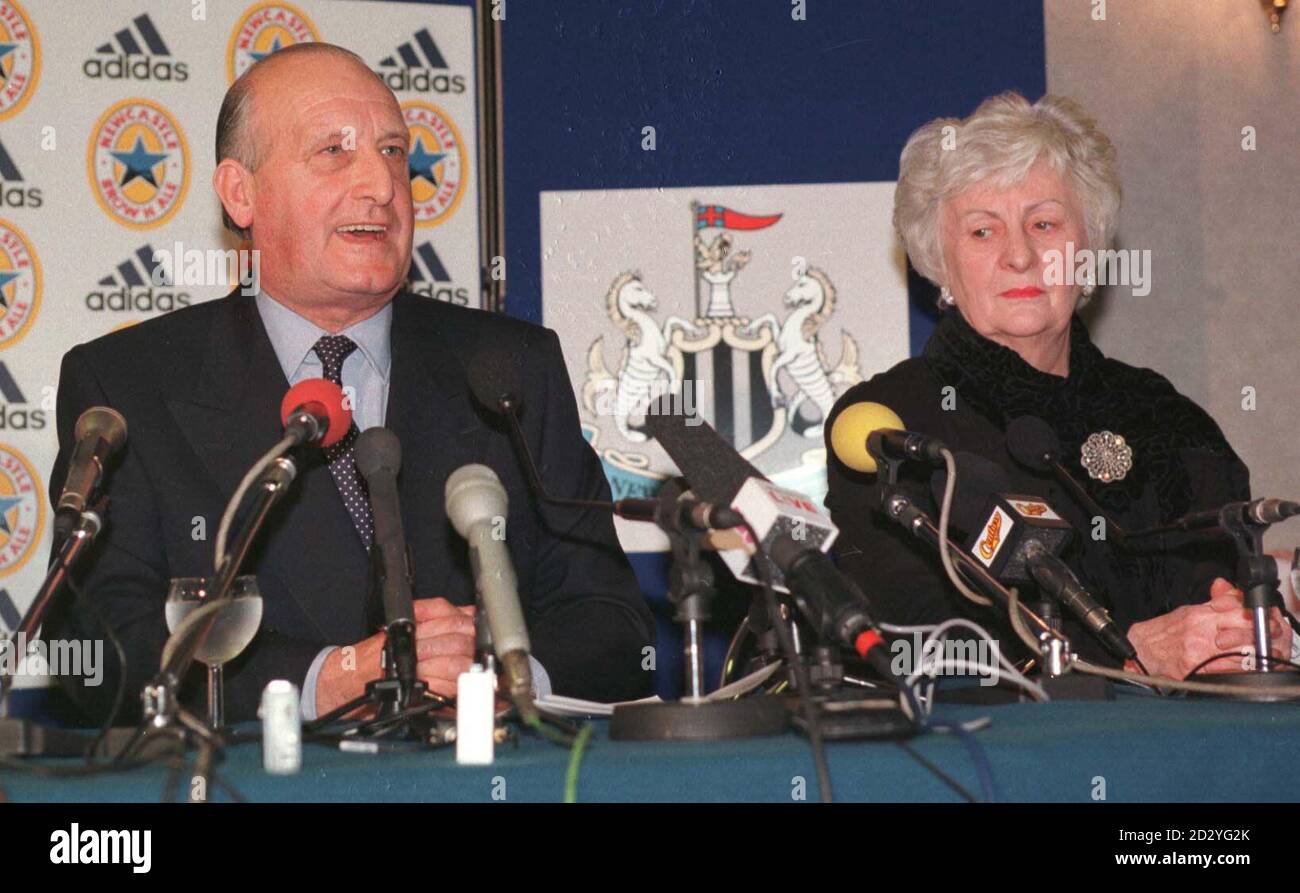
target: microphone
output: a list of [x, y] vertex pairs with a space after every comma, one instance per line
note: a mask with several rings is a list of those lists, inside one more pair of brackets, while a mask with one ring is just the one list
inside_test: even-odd
[[485, 408], [496, 414], [520, 415], [522, 409], [519, 400], [522, 376], [516, 354], [496, 347], [489, 347], [478, 350], [470, 361], [466, 371], [471, 392], [476, 401]]
[[781, 571], [789, 584], [789, 589], [801, 613], [817, 631], [822, 639], [832, 641], [849, 648], [866, 660], [886, 679], [894, 677], [888, 648], [877, 648], [886, 642], [868, 610], [868, 599], [855, 584], [838, 569], [827, 555], [784, 534], [772, 543], [768, 556]]
[[109, 407], [97, 406], [85, 410], [78, 419], [74, 428], [75, 442], [64, 484], [57, 504], [54, 526], [54, 539], [56, 547], [72, 533], [100, 482], [108, 462], [122, 449], [127, 439], [127, 424], [122, 415]]
[[[675, 478], [665, 482], [654, 499], [621, 500], [622, 507], [618, 514], [627, 519], [655, 522], [661, 529], [674, 532], [725, 530], [744, 526], [745, 520], [739, 512], [727, 506], [704, 501], [697, 498], [684, 478]], [[654, 511], [645, 514], [638, 508], [627, 503], [649, 503]]]
[[1138, 535], [1128, 531], [1091, 497], [1087, 491], [1070, 473], [1062, 462], [1063, 450], [1058, 435], [1046, 422], [1035, 416], [1022, 416], [1015, 419], [1008, 425], [1005, 438], [1008, 452], [1019, 465], [1035, 472], [1052, 474], [1084, 510], [1103, 519], [1118, 545], [1125, 547], [1131, 537]]
[[875, 474], [881, 461], [919, 461], [939, 465], [945, 464], [942, 455], [945, 444], [937, 438], [907, 430], [898, 415], [882, 404], [866, 401], [847, 406], [837, 417], [831, 429], [831, 450], [840, 461], [852, 470]]
[[451, 523], [468, 544], [478, 596], [488, 623], [494, 650], [502, 665], [510, 696], [525, 721], [535, 713], [531, 695], [532, 681], [529, 659], [530, 643], [517, 589], [517, 579], [504, 537], [508, 506], [507, 494], [496, 473], [483, 464], [466, 464], [448, 476], [445, 487], [446, 512]]
[[561, 507], [602, 509], [627, 520], [654, 523], [667, 530], [723, 530], [740, 526], [744, 520], [728, 507], [699, 501], [666, 487], [656, 498], [628, 498], [612, 501], [564, 498], [551, 495], [542, 483], [530, 450], [523, 435], [519, 420], [523, 407], [519, 395], [519, 371], [516, 355], [494, 348], [488, 348], [477, 353], [471, 361], [467, 373], [472, 396], [483, 408], [506, 419], [509, 433], [527, 477], [530, 489], [541, 502]]
[[762, 584], [756, 561], [765, 561], [773, 588], [792, 595], [798, 609], [823, 638], [856, 651], [888, 679], [893, 676], [882, 636], [868, 612], [868, 601], [858, 587], [840, 572], [826, 554], [839, 530], [808, 496], [773, 484], [702, 419], [673, 413], [663, 397], [648, 409], [643, 429], [660, 443], [701, 498], [717, 504], [731, 504], [748, 522], [753, 534], [742, 528], [744, 541], [758, 554], [751, 556], [747, 548], [719, 552], [735, 576], [746, 582]]
[[282, 400], [281, 415], [286, 435], [294, 438], [294, 447], [306, 443], [324, 447], [332, 446], [342, 440], [352, 425], [352, 412], [346, 405], [342, 387], [324, 378], [304, 379], [289, 389]]
[[[1059, 555], [1072, 539], [1073, 528], [1041, 497], [1011, 493], [1012, 485], [1004, 470], [988, 459], [969, 452], [959, 452], [954, 455], [957, 471], [957, 482], [951, 512], [952, 523], [969, 534], [965, 549], [995, 576], [1006, 583], [1022, 584], [1034, 581], [1027, 559], [1027, 549], [1030, 543], [1039, 543], [1050, 554]], [[946, 471], [938, 469], [932, 477], [931, 485], [937, 502], [941, 500], [947, 477]]]
[[379, 574], [378, 581], [386, 624], [399, 678], [408, 689], [417, 679], [417, 659], [414, 640], [414, 612], [411, 587], [411, 571], [402, 520], [397, 478], [401, 465], [401, 445], [396, 435], [387, 428], [373, 427], [359, 434], [354, 446], [354, 460], [367, 485], [374, 523], [374, 540], [371, 553]]
[[[954, 493], [952, 518], [962, 528], [976, 531], [967, 545], [968, 551], [1002, 581], [1017, 584], [1033, 582], [1071, 611], [1110, 652], [1125, 660], [1136, 657], [1135, 648], [1097, 600], [1091, 595], [1059, 556], [1072, 537], [1073, 528], [1040, 497], [1007, 494], [1011, 486], [1004, 470], [988, 459], [964, 451], [955, 455], [958, 484]], [[936, 472], [931, 485], [941, 494], [946, 478], [945, 472]]]
[[1020, 416], [1010, 422], [1006, 432], [1006, 441], [1008, 452], [1017, 463], [1032, 470], [1045, 473], [1054, 471], [1061, 461], [1062, 449], [1059, 438], [1053, 429], [1043, 420], [1034, 416]]
[[1112, 653], [1124, 660], [1137, 660], [1137, 650], [1106, 611], [1082, 585], [1073, 572], [1060, 558], [1050, 552], [1039, 542], [1031, 539], [1026, 545], [1026, 556], [1035, 579], [1043, 590], [1065, 605], [1102, 643]]
[[[711, 504], [730, 506], [753, 527], [753, 537], [743, 526], [738, 532], [748, 548], [719, 550], [719, 554], [736, 578], [760, 586], [763, 580], [754, 562], [761, 556], [767, 557], [775, 541], [784, 535], [823, 552], [831, 548], [838, 531], [827, 515], [806, 495], [774, 485], [702, 419], [672, 412], [670, 398], [664, 397], [647, 409], [643, 430], [662, 446], [690, 483], [695, 495]], [[768, 567], [770, 581], [776, 590], [789, 594], [782, 566], [773, 563]]]
[[1229, 502], [1220, 508], [1193, 512], [1166, 526], [1186, 531], [1221, 527], [1226, 530], [1242, 530], [1252, 527], [1269, 526], [1300, 514], [1300, 503], [1274, 498], [1261, 498], [1248, 501]]

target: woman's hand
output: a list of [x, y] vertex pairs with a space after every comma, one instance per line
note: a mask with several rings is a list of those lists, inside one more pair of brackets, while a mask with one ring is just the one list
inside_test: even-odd
[[[1218, 577], [1212, 584], [1210, 602], [1185, 606], [1130, 627], [1128, 634], [1142, 661], [1151, 674], [1181, 679], [1206, 660], [1219, 653], [1253, 649], [1254, 634], [1253, 615], [1244, 605], [1244, 593], [1227, 580]], [[1290, 659], [1290, 631], [1277, 609], [1270, 609], [1269, 630], [1273, 655]], [[1243, 670], [1243, 658], [1221, 658], [1202, 668], [1202, 672], [1230, 672]]]

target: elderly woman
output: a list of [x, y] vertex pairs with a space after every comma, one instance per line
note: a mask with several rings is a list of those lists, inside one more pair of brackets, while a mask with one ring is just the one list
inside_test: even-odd
[[[1110, 247], [1121, 200], [1113, 145], [1076, 103], [1050, 95], [1035, 103], [1011, 93], [986, 100], [968, 119], [937, 119], [916, 130], [902, 152], [893, 220], [915, 270], [940, 287], [941, 318], [921, 357], [906, 360], [843, 394], [825, 427], [828, 442], [835, 418], [846, 406], [862, 401], [880, 402], [897, 412], [909, 429], [938, 437], [955, 449], [973, 452], [1003, 466], [1019, 492], [1043, 494], [1079, 530], [1093, 530], [1092, 518], [1052, 481], [1017, 466], [1007, 453], [1005, 432], [1012, 421], [1028, 414], [1045, 420], [1061, 438], [1067, 469], [1128, 530], [1150, 527], [1191, 511], [1249, 498], [1248, 472], [1212, 419], [1156, 372], [1103, 356], [1075, 311], [1094, 287], [1051, 269], [1055, 251], [1066, 258]], [[1253, 642], [1251, 620], [1233, 583], [1234, 553], [1229, 545], [1214, 542], [1146, 555], [1127, 554], [1105, 539], [1076, 535], [1064, 558], [1113, 614], [1150, 672], [1181, 677], [1214, 654], [1239, 650]], [[967, 615], [992, 629], [1009, 655], [1023, 653], [1004, 616], [969, 604], [946, 582], [936, 553], [882, 515], [876, 476], [851, 470], [830, 455], [828, 508], [842, 532], [835, 548], [841, 566], [871, 594], [880, 620], [903, 624], [933, 623]], [[1132, 470], [1108, 481], [1089, 475], [1079, 458], [1083, 441], [1102, 430], [1122, 434], [1131, 450]], [[907, 469], [904, 484], [938, 518], [929, 485], [929, 469]], [[1081, 628], [1067, 620], [1066, 631], [1081, 653], [1115, 665]], [[1275, 611], [1271, 633], [1278, 651], [1289, 655], [1288, 638]], [[1242, 662], [1220, 659], [1210, 670], [1239, 669]]]

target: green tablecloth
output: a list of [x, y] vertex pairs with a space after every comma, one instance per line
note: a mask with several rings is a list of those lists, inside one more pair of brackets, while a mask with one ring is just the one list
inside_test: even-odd
[[[989, 762], [998, 801], [1090, 802], [1103, 783], [1107, 801], [1300, 801], [1300, 706], [1126, 697], [1112, 702], [1061, 702], [984, 707], [941, 705], [936, 715], [949, 720], [991, 716], [993, 725], [975, 735]], [[470, 768], [456, 766], [453, 748], [423, 753], [352, 754], [320, 745], [306, 745], [302, 772], [290, 777], [268, 776], [261, 769], [260, 744], [244, 744], [229, 748], [219, 772], [247, 799], [255, 801], [561, 801], [570, 752], [554, 744], [526, 735], [516, 747], [499, 747], [494, 766]], [[802, 787], [809, 802], [817, 800], [815, 775], [807, 740], [792, 732], [780, 737], [712, 743], [642, 743], [610, 741], [602, 721], [582, 761], [577, 788], [578, 801], [791, 801]], [[962, 797], [893, 742], [829, 742], [826, 749], [837, 801], [958, 801]], [[161, 797], [167, 773], [163, 768], [145, 768], [122, 774], [56, 780], [0, 769], [0, 782], [11, 801], [151, 801]], [[953, 735], [930, 733], [910, 740], [910, 746], [977, 797], [981, 789], [972, 754]]]

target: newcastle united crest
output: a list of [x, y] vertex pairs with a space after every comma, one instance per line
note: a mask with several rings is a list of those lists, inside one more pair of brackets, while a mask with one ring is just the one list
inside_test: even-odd
[[[779, 312], [749, 313], [737, 285], [751, 259], [751, 250], [737, 248], [737, 234], [777, 225], [783, 215], [754, 216], [716, 205], [690, 206], [696, 222], [694, 241], [694, 312], [688, 317], [662, 312], [658, 301], [638, 271], [617, 272], [605, 296], [606, 313], [618, 333], [596, 337], [587, 351], [588, 367], [581, 404], [589, 414], [613, 416], [619, 436], [630, 445], [648, 440], [637, 424], [654, 400], [669, 394], [688, 415], [697, 413], [751, 460], [790, 433], [821, 446], [823, 425], [839, 393], [862, 379], [857, 345], [850, 333], [842, 332], [838, 362], [832, 365], [818, 330], [836, 311], [836, 288], [827, 272], [816, 268], [795, 269], [783, 293]], [[624, 446], [609, 458], [637, 469], [647, 467], [635, 450]], [[609, 341], [620, 357], [612, 369], [605, 359]], [[753, 283], [753, 292], [773, 291], [773, 283]]]
[[[559, 333], [574, 386], [584, 432], [601, 459], [615, 498], [652, 495], [676, 468], [645, 429], [646, 414], [665, 396], [674, 413], [702, 418], [774, 482], [821, 499], [826, 490], [823, 426], [835, 402], [847, 389], [907, 355], [905, 266], [889, 254], [892, 241], [874, 258], [873, 221], [888, 234], [888, 192], [868, 183], [821, 186], [723, 187], [708, 189], [636, 190], [544, 194], [543, 199], [544, 321]], [[643, 547], [628, 530], [619, 530], [627, 549]], [[865, 219], [856, 226], [845, 226], [854, 214]]]

